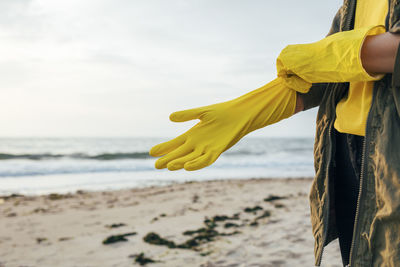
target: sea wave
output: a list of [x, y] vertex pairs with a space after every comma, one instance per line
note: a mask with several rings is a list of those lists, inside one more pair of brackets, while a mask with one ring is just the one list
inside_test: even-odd
[[149, 152], [134, 152], [130, 153], [104, 153], [95, 155], [91, 155], [83, 153], [63, 154], [42, 153], [34, 154], [16, 154], [0, 153], [0, 160], [13, 160], [17, 159], [38, 160], [44, 160], [55, 159], [66, 158], [77, 159], [100, 160], [109, 160], [132, 159], [143, 159], [150, 158]]
[[[29, 160], [33, 160], [37, 161], [42, 160], [47, 160], [62, 159], [66, 158], [68, 159], [91, 160], [98, 160], [105, 161], [110, 160], [133, 159], [147, 159], [152, 158], [148, 152], [118, 152], [116, 153], [103, 153], [92, 155], [84, 153], [61, 154], [45, 153], [22, 154], [0, 153], [0, 160], [16, 160], [20, 159]], [[228, 151], [224, 153], [227, 156], [247, 156], [254, 155], [258, 156], [266, 153], [265, 151], [252, 151], [245, 149], [244, 150]]]

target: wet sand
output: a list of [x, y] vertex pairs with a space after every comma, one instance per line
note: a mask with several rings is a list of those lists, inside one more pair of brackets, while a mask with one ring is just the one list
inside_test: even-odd
[[[314, 266], [313, 241], [310, 219], [308, 196], [312, 178], [297, 178], [295, 179], [262, 179], [195, 182], [158, 187], [97, 192], [79, 191], [73, 194], [60, 195], [54, 194], [39, 196], [18, 196], [0, 197], [0, 267], [26, 266], [58, 266], [62, 267], [83, 266], [146, 266], [222, 266]], [[325, 248], [322, 262], [322, 266], [340, 267], [341, 262], [337, 239]]]

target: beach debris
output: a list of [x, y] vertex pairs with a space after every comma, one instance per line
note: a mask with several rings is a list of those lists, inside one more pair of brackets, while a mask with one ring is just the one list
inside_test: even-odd
[[218, 235], [225, 236], [230, 236], [242, 233], [239, 231], [233, 231], [235, 232], [225, 233], [221, 233]]
[[17, 213], [16, 212], [13, 212], [9, 213], [5, 216], [8, 217], [16, 217], [17, 215]]
[[127, 225], [124, 223], [114, 223], [110, 225], [105, 225], [106, 228], [117, 228], [122, 227]]
[[[214, 229], [218, 227], [218, 223], [223, 222], [230, 220], [240, 220], [240, 213], [236, 213], [231, 216], [225, 215], [215, 215], [210, 218], [206, 217], [203, 221], [205, 226], [194, 230], [188, 230], [183, 232], [183, 235], [192, 237], [182, 243], [178, 244], [171, 240], [162, 237], [158, 234], [154, 232], [149, 233], [143, 237], [143, 241], [147, 243], [155, 245], [166, 246], [171, 249], [178, 248], [185, 249], [189, 249], [197, 251], [200, 251], [199, 247], [200, 245], [214, 241], [216, 237], [221, 236], [229, 236], [241, 233], [240, 231], [227, 232], [220, 232]], [[228, 222], [224, 224], [225, 228], [235, 227], [239, 227], [244, 225], [239, 225], [235, 223]], [[210, 253], [205, 253], [204, 256], [208, 255]]]
[[269, 217], [271, 216], [271, 212], [267, 210], [265, 210], [262, 215], [259, 216], [255, 218], [254, 219], [249, 225], [250, 226], [258, 226], [259, 224], [258, 220], [268, 217]]
[[215, 236], [220, 235], [217, 231], [211, 231], [201, 232], [196, 235], [193, 237], [180, 244], [176, 244], [175, 242], [161, 237], [156, 233], [152, 232], [147, 234], [143, 239], [146, 242], [150, 244], [157, 245], [167, 246], [168, 248], [172, 248], [191, 249], [196, 250], [196, 249], [199, 245], [213, 241], [214, 241]]
[[199, 234], [201, 235], [197, 235], [181, 244], [176, 247], [178, 248], [187, 249], [191, 249], [196, 250], [196, 246], [197, 247], [202, 244], [210, 242], [215, 240], [214, 239], [215, 235], [211, 234]]
[[73, 237], [60, 237], [58, 240], [59, 242], [66, 241], [73, 239]]
[[223, 221], [228, 220], [231, 218], [225, 215], [217, 215], [215, 216], [211, 219], [215, 222]]
[[248, 213], [252, 213], [254, 214], [259, 210], [263, 210], [263, 209], [262, 207], [257, 205], [257, 206], [252, 207], [254, 208], [246, 207], [244, 210], [244, 212]]
[[200, 209], [196, 209], [191, 207], [190, 207], [187, 209], [191, 211], [198, 212], [199, 210]]
[[159, 217], [154, 217], [151, 221], [151, 223], [152, 223], [159, 220], [159, 218], [160, 217], [164, 217], [168, 216], [164, 213], [162, 213], [161, 215], [160, 213]]
[[199, 195], [198, 194], [194, 194], [192, 198], [192, 203], [197, 203], [199, 200]]
[[230, 217], [226, 215], [216, 215], [210, 219], [211, 218], [206, 217], [203, 221], [207, 228], [211, 228], [212, 229], [218, 227], [217, 222], [222, 222], [228, 220], [239, 220], [240, 218], [240, 213], [235, 213], [234, 215]]
[[160, 237], [157, 233], [151, 232], [142, 238], [147, 243], [155, 245], [161, 245], [166, 246], [170, 248], [175, 248], [177, 247], [175, 243], [172, 241]]
[[200, 256], [207, 256], [211, 254], [212, 253], [214, 252], [212, 251], [208, 251], [200, 253]]
[[190, 230], [183, 232], [183, 235], [187, 235], [202, 234], [218, 234], [218, 232], [210, 228], [206, 228], [202, 227], [204, 228], [200, 228], [196, 230]]
[[255, 218], [256, 221], [260, 219], [267, 218], [265, 217], [269, 217], [271, 216], [271, 212], [267, 210], [265, 210], [263, 214]]
[[251, 222], [249, 225], [252, 226], [258, 226], [259, 223], [256, 221]]
[[218, 225], [215, 223], [219, 222], [222, 222], [228, 220], [239, 220], [240, 218], [240, 213], [236, 213], [230, 217], [226, 215], [217, 215], [213, 216], [210, 220], [208, 217], [205, 218], [204, 223], [210, 228], [214, 228]]
[[37, 239], [36, 237], [36, 242], [39, 244], [44, 242], [47, 241], [48, 241], [48, 239], [43, 237], [38, 237]]
[[225, 215], [216, 215], [210, 219], [206, 217], [204, 221], [205, 227], [200, 228], [196, 230], [188, 230], [182, 233], [185, 235], [189, 235], [193, 237], [180, 244], [177, 244], [173, 241], [163, 238], [158, 234], [154, 232], [149, 233], [142, 239], [146, 242], [150, 244], [167, 246], [169, 248], [173, 248], [190, 249], [197, 250], [197, 247], [202, 244], [214, 241], [217, 236], [229, 236], [241, 233], [238, 231], [227, 233], [220, 233], [214, 229], [218, 226], [216, 222], [220, 222], [228, 220], [239, 220], [239, 212], [230, 217]]
[[138, 233], [134, 232], [129, 232], [131, 233], [127, 233], [118, 235], [113, 235], [106, 238], [102, 243], [105, 245], [106, 245], [118, 242], [125, 242], [129, 240], [125, 237], [135, 235]]
[[7, 200], [14, 198], [18, 198], [23, 197], [25, 196], [21, 194], [17, 194], [13, 193], [13, 194], [6, 196], [2, 196], [2, 199]]
[[224, 221], [229, 220], [239, 220], [240, 213], [235, 213], [234, 215], [230, 217], [225, 215], [217, 215], [213, 217], [213, 221], [216, 222]]
[[224, 224], [224, 228], [226, 228], [239, 227], [241, 226], [235, 223], [231, 223], [229, 222]]
[[276, 208], [281, 208], [285, 207], [285, 205], [281, 203], [277, 203], [273, 206]]
[[70, 194], [64, 194], [52, 193], [50, 194], [46, 197], [50, 200], [59, 200], [68, 198], [72, 198], [72, 195]]
[[144, 253], [142, 252], [143, 253], [131, 255], [128, 257], [133, 258], [131, 257], [135, 258], [135, 263], [137, 263], [142, 266], [143, 266], [150, 263], [155, 263], [159, 261], [156, 261], [150, 258], [145, 257]]
[[263, 201], [268, 202], [277, 200], [286, 199], [288, 198], [285, 196], [278, 196], [274, 195], [270, 195], [266, 198], [263, 199], [265, 200]]
[[203, 224], [207, 225], [205, 226], [212, 229], [217, 227], [217, 224], [214, 222], [215, 221], [206, 217], [203, 222], [205, 223]]
[[78, 190], [77, 189], [76, 194], [80, 195], [85, 194], [87, 194], [87, 191], [82, 190]]
[[31, 212], [36, 213], [44, 213], [48, 212], [48, 209], [43, 208], [39, 207], [37, 208], [36, 208]]

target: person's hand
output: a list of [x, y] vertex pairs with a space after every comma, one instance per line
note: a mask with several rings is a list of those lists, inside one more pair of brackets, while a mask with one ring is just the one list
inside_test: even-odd
[[372, 81], [380, 79], [384, 75], [371, 76], [363, 67], [361, 59], [361, 50], [364, 40], [367, 36], [380, 34], [385, 32], [384, 26], [373, 26], [369, 27], [335, 33], [315, 43], [305, 44], [289, 45], [281, 51], [276, 63], [278, 76], [283, 78], [288, 86], [294, 90], [303, 93], [307, 92], [313, 83], [336, 82], [345, 82]]
[[156, 161], [155, 167], [159, 169], [166, 168], [173, 170], [184, 169], [190, 171], [200, 169], [210, 165], [226, 150], [235, 144], [245, 135], [253, 131], [293, 115], [296, 107], [296, 91], [288, 88], [280, 77], [258, 89], [253, 91], [233, 100], [221, 103], [172, 113], [169, 120], [176, 122], [182, 122], [197, 119], [201, 121], [183, 134], [167, 142], [156, 145], [150, 151], [150, 155], [155, 157], [164, 156]]

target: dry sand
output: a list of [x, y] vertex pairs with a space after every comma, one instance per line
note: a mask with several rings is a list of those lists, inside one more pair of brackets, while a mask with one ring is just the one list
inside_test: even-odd
[[[141, 266], [135, 262], [141, 252], [146, 257], [158, 262], [146, 264], [146, 266], [209, 266], [314, 266], [313, 240], [310, 222], [308, 195], [312, 180], [308, 178], [297, 179], [262, 179], [197, 182], [150, 188], [99, 192], [80, 192], [65, 195], [17, 196], [0, 198], [0, 267], [27, 266], [53, 267], [64, 266], [68, 267], [79, 266]], [[341, 262], [337, 239], [325, 248], [322, 266], [341, 266]], [[195, 245], [191, 248], [169, 248], [164, 245], [157, 245], [144, 242], [143, 238], [153, 231], [161, 237], [173, 242], [167, 243], [170, 247]], [[109, 244], [102, 244], [108, 236], [132, 233], [122, 241]], [[184, 231], [201, 229], [206, 232], [183, 236]], [[263, 200], [273, 195], [285, 198], [271, 201]], [[256, 211], [245, 212], [246, 207]], [[203, 222], [208, 217], [208, 226]], [[184, 243], [192, 238], [192, 242]]]

